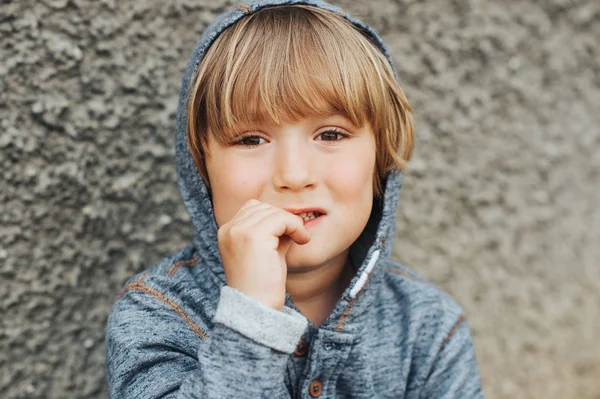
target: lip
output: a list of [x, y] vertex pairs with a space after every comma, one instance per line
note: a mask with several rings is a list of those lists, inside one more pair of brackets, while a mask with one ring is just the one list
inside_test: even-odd
[[317, 212], [321, 214], [322, 215], [320, 216], [328, 214], [327, 213], [324, 209], [316, 207], [307, 207], [303, 208], [282, 208], [285, 210], [295, 215], [301, 214], [302, 213]]
[[306, 228], [313, 227], [323, 220], [325, 216], [324, 214], [313, 219], [306, 221], [304, 221], [304, 227]]

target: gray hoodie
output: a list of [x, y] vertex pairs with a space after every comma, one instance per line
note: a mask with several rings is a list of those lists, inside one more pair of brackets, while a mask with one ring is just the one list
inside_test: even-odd
[[217, 229], [210, 196], [187, 147], [186, 133], [187, 115], [185, 100], [188, 86], [206, 50], [223, 30], [247, 14], [266, 6], [300, 3], [315, 5], [339, 13], [369, 35], [391, 62], [391, 58], [381, 40], [371, 28], [331, 5], [316, 1], [271, 1], [246, 3], [222, 14], [206, 29], [194, 49], [183, 79], [175, 137], [178, 183], [195, 231], [193, 243], [128, 281], [114, 305], [108, 321], [106, 340], [106, 369], [111, 398], [363, 398], [483, 398], [472, 340], [464, 313], [451, 298], [407, 268], [389, 260], [395, 234], [395, 215], [402, 177], [400, 172], [391, 172], [386, 179], [383, 199], [375, 201], [369, 222], [350, 252], [357, 269], [350, 284], [327, 319], [317, 328], [301, 314], [288, 294], [282, 311], [274, 310], [227, 286], [217, 243]]

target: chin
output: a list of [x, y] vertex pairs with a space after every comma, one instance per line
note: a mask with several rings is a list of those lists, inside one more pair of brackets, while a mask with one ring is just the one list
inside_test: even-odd
[[286, 263], [289, 271], [296, 271], [300, 272], [314, 269], [323, 264], [327, 260], [313, 254], [296, 254], [288, 252], [286, 259]]
[[337, 254], [325, 253], [327, 251], [317, 251], [309, 247], [308, 243], [306, 247], [297, 245], [293, 245], [288, 252], [286, 256], [286, 263], [289, 271], [293, 271], [300, 272], [313, 270], [329, 261], [333, 260]]

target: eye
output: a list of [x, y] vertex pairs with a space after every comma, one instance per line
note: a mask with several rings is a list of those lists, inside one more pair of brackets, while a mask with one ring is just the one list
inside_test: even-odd
[[333, 142], [342, 140], [343, 138], [347, 138], [349, 135], [343, 131], [335, 129], [331, 129], [321, 133], [316, 137], [321, 137], [320, 141]]
[[243, 137], [234, 143], [237, 145], [242, 145], [248, 148], [251, 148], [256, 147], [266, 142], [266, 140], [259, 136], [253, 135], [249, 136]]

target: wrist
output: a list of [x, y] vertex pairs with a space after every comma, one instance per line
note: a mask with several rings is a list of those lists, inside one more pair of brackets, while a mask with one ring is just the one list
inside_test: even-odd
[[285, 302], [285, 290], [281, 293], [274, 294], [271, 290], [260, 290], [242, 285], [236, 284], [230, 284], [228, 281], [227, 285], [230, 287], [268, 307], [281, 312]]

